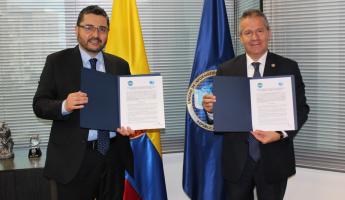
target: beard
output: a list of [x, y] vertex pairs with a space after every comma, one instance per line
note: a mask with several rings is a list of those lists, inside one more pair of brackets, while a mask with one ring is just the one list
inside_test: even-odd
[[[101, 39], [97, 37], [93, 37], [89, 39], [86, 40], [81, 37], [78, 35], [77, 39], [80, 46], [87, 51], [91, 52], [92, 53], [98, 53], [103, 50], [104, 46], [105, 48], [106, 41], [102, 41]], [[98, 44], [98, 47], [95, 47], [91, 44]]]

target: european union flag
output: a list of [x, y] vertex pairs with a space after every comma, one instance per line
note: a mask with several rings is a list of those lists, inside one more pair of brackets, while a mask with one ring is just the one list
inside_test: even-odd
[[216, 73], [217, 66], [221, 63], [229, 59], [234, 57], [230, 33], [224, 0], [205, 0], [203, 10], [196, 49], [193, 67], [190, 80], [190, 85], [187, 96], [187, 110], [186, 119], [185, 144], [183, 174], [183, 188], [187, 195], [193, 200], [225, 199], [223, 188], [223, 179], [221, 173], [221, 160], [222, 136], [213, 134], [213, 125], [207, 123], [206, 116], [201, 104], [201, 99], [204, 94], [212, 92], [213, 77]]

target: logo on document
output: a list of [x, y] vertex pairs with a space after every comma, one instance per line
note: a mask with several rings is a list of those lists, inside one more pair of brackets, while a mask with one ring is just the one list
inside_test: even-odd
[[128, 86], [133, 86], [133, 81], [129, 80], [128, 82]]
[[258, 88], [262, 88], [263, 87], [263, 83], [258, 83], [257, 86]]
[[205, 94], [212, 94], [213, 82], [213, 78], [216, 74], [216, 70], [210, 70], [201, 74], [196, 78], [194, 80], [189, 87], [187, 94], [187, 109], [189, 114], [195, 123], [200, 127], [204, 129], [209, 131], [213, 131], [213, 125], [207, 123], [206, 113], [203, 109], [202, 104], [202, 99]]

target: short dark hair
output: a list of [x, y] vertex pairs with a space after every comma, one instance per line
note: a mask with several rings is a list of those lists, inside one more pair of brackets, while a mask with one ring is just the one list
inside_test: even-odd
[[[245, 19], [251, 17], [260, 17], [264, 19], [265, 25], [268, 31], [269, 30], [270, 30], [269, 22], [268, 22], [267, 18], [263, 12], [257, 9], [249, 9], [245, 11], [244, 11], [241, 17], [240, 18], [240, 22]], [[240, 32], [242, 31], [241, 29]]]
[[89, 14], [93, 14], [103, 16], [106, 18], [107, 22], [107, 26], [109, 27], [109, 18], [107, 14], [104, 9], [100, 7], [97, 5], [92, 5], [88, 6], [81, 10], [78, 17], [77, 22], [77, 26], [79, 26], [81, 22], [82, 20], [83, 22], [83, 19], [84, 15]]

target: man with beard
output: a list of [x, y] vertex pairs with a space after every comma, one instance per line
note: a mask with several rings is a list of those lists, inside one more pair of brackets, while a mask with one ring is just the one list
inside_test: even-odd
[[[56, 191], [58, 200], [67, 200], [122, 199], [123, 194], [125, 170], [133, 173], [133, 157], [129, 142], [129, 135], [133, 134], [133, 129], [122, 127], [112, 132], [80, 128], [80, 111], [88, 101], [87, 93], [80, 91], [81, 68], [86, 68], [117, 75], [130, 75], [128, 63], [121, 58], [102, 52], [107, 40], [109, 28], [109, 19], [105, 11], [96, 5], [92, 5], [85, 8], [80, 12], [75, 29], [76, 34], [79, 45], [73, 48], [66, 49], [47, 56], [46, 62], [42, 72], [37, 90], [33, 100], [33, 108], [36, 115], [44, 119], [53, 120], [48, 146], [44, 175], [49, 179], [51, 184]], [[99, 141], [108, 141], [102, 143]]]

